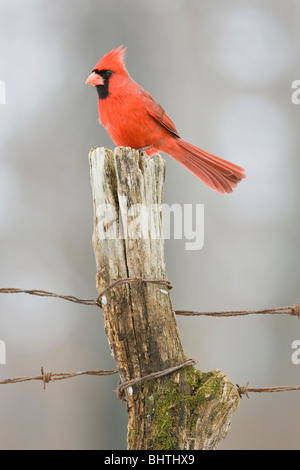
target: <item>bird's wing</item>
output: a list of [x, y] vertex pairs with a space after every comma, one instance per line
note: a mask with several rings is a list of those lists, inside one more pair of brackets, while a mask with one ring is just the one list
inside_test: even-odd
[[142, 96], [143, 94], [143, 99], [145, 100], [147, 112], [152, 117], [160, 124], [164, 127], [175, 136], [180, 137], [180, 136], [175, 126], [170, 118], [166, 113], [162, 107], [156, 102], [150, 94], [144, 91], [143, 90]]

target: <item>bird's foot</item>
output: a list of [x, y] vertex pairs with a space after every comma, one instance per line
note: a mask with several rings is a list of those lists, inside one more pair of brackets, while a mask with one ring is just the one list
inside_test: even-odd
[[150, 146], [146, 146], [144, 147], [138, 149], [139, 155], [140, 159], [142, 155], [145, 150], [150, 149]]

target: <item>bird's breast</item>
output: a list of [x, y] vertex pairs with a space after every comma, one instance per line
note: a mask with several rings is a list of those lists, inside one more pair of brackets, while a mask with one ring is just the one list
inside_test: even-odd
[[144, 103], [138, 95], [130, 95], [109, 96], [107, 99], [98, 101], [99, 115], [100, 120], [114, 142], [118, 146], [128, 146], [136, 149], [151, 146], [157, 142], [161, 141], [165, 136], [166, 132], [149, 114]]

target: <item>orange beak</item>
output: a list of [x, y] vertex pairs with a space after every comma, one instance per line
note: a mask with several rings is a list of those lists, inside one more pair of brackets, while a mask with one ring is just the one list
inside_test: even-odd
[[90, 76], [87, 79], [85, 83], [93, 85], [93, 86], [104, 85], [104, 79], [98, 74], [94, 72], [92, 72]]

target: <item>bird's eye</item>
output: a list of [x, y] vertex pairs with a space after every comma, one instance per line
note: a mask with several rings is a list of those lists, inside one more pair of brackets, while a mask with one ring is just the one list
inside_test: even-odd
[[105, 79], [108, 79], [113, 73], [113, 71], [104, 69], [102, 70], [101, 70], [98, 72], [101, 77]]
[[113, 71], [109, 70], [105, 70], [104, 73], [104, 78], [109, 78], [113, 73]]
[[92, 71], [99, 75], [104, 79], [108, 79], [114, 72], [110, 70], [103, 69], [101, 70], [95, 69]]

